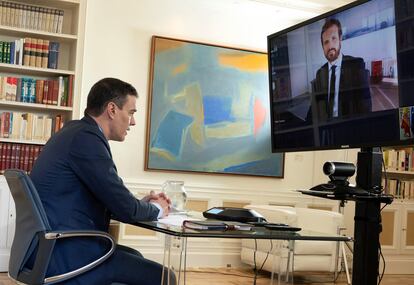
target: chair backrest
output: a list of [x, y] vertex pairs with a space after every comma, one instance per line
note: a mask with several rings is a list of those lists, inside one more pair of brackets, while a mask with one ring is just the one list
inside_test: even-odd
[[16, 226], [14, 238], [12, 245], [9, 264], [9, 275], [13, 278], [17, 280], [27, 260], [36, 248], [38, 241], [38, 234], [50, 231], [50, 226], [41, 201], [35, 188], [29, 176], [24, 171], [15, 169], [10, 169], [5, 171], [5, 176], [15, 203], [16, 209]]

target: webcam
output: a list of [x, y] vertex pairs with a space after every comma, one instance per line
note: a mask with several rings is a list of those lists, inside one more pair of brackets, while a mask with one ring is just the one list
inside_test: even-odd
[[354, 164], [345, 162], [337, 162], [327, 161], [323, 166], [323, 170], [324, 174], [328, 176], [332, 182], [337, 183], [346, 184], [347, 186], [348, 182], [347, 179], [355, 174], [355, 172], [356, 168]]

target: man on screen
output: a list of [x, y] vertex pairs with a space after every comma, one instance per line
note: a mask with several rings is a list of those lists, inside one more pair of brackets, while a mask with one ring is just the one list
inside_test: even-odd
[[[365, 68], [365, 64], [362, 58], [352, 57], [341, 53], [342, 32], [341, 23], [336, 19], [327, 19], [322, 28], [321, 35], [321, 42], [324, 54], [328, 62], [317, 71], [315, 80], [312, 82], [312, 86], [316, 108], [312, 111], [317, 113], [317, 120], [322, 121], [338, 117], [347, 119], [350, 115], [361, 114], [371, 112], [371, 99], [368, 78], [368, 72]], [[312, 117], [316, 120], [316, 115]]]

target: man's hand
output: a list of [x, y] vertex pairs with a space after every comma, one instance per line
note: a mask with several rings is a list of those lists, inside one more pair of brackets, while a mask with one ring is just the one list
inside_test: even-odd
[[168, 216], [171, 206], [171, 201], [165, 193], [161, 192], [157, 194], [156, 195], [154, 191], [151, 191], [150, 194], [142, 198], [143, 201], [148, 202], [153, 202], [159, 204], [163, 210], [163, 216], [161, 217], [165, 217]]

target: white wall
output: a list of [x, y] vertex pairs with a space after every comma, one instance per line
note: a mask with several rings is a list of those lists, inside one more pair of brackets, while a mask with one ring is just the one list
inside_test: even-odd
[[[136, 117], [137, 124], [128, 135], [125, 143], [112, 143], [112, 149], [120, 174], [127, 179], [136, 178], [142, 181], [161, 182], [167, 179], [182, 179], [187, 184], [204, 184], [208, 181], [220, 187], [253, 187], [257, 189], [271, 189], [275, 191], [281, 191], [308, 187], [313, 183], [312, 178], [313, 153], [296, 153], [287, 155], [285, 171], [285, 179], [247, 178], [243, 177], [215, 175], [213, 180], [210, 176], [152, 172], [144, 172], [144, 154], [150, 49], [151, 35], [158, 35], [263, 51], [266, 51], [266, 36], [295, 22], [283, 20], [284, 16], [275, 12], [272, 6], [258, 4], [254, 5], [236, 1], [224, 0], [127, 0], [120, 1], [110, 0], [89, 0], [87, 9], [83, 78], [81, 109], [85, 107], [87, 93], [94, 82], [106, 76], [117, 77], [133, 84], [139, 92], [138, 109]], [[297, 13], [301, 20], [312, 15]], [[302, 175], [301, 179], [297, 179], [298, 172], [303, 174], [309, 172], [309, 175]]]
[[[131, 83], [136, 87], [140, 95], [136, 117], [137, 125], [131, 129], [124, 143], [111, 143], [112, 152], [120, 174], [126, 183], [142, 190], [148, 185], [155, 188], [168, 179], [183, 180], [191, 198], [193, 189], [228, 189], [233, 193], [242, 192], [248, 199], [261, 198], [263, 203], [271, 195], [275, 201], [281, 195], [295, 189], [305, 189], [326, 180], [321, 169], [324, 158], [344, 160], [345, 156], [344, 152], [327, 152], [290, 153], [286, 155], [284, 179], [258, 178], [235, 176], [150, 172], [144, 171], [144, 163], [146, 116], [151, 35], [158, 35], [234, 47], [245, 48], [266, 52], [266, 36], [314, 15], [301, 12], [289, 13], [293, 20], [286, 20], [286, 11], [277, 12], [274, 7], [258, 3], [232, 0], [88, 0], [87, 7], [84, 60], [82, 87], [81, 114], [86, 105], [86, 96], [93, 83], [104, 77], [116, 77]], [[290, 193], [290, 199], [300, 199], [300, 194]], [[261, 197], [265, 192], [267, 198]]]

